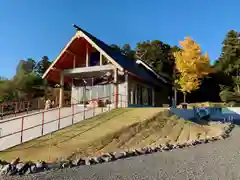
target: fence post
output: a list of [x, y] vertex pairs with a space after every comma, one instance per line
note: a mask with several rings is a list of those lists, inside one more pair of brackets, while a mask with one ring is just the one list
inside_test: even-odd
[[95, 114], [95, 103], [93, 103], [93, 117]]
[[72, 125], [74, 122], [74, 104], [72, 104]]
[[60, 109], [62, 108], [58, 108], [58, 115], [59, 119], [58, 124], [58, 131], [60, 128], [60, 122], [61, 116]]
[[44, 131], [44, 110], [42, 113], [42, 132], [41, 133], [43, 137]]
[[83, 116], [83, 120], [85, 120], [85, 105], [83, 106], [84, 108], [84, 112], [83, 110], [84, 115]]
[[4, 113], [4, 104], [2, 104], [1, 107], [1, 112], [2, 110], [1, 114], [1, 116], [2, 114], [1, 119], [3, 119]]
[[121, 107], [122, 108], [123, 107], [122, 104], [122, 95], [120, 94]]
[[22, 117], [21, 126], [21, 136], [20, 143], [24, 142], [23, 141], [23, 135], [24, 121], [24, 117]]
[[15, 104], [14, 111], [15, 116], [16, 118], [17, 110], [17, 102], [15, 102], [14, 106]]

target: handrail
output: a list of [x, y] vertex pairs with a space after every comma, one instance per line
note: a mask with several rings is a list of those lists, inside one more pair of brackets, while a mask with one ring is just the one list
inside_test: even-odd
[[[0, 124], [6, 122], [6, 121], [10, 121], [21, 118], [22, 117], [26, 117], [42, 113], [43, 112], [47, 112], [52, 111], [60, 108], [58, 107], [54, 108], [46, 109], [42, 109], [38, 112], [34, 112], [29, 114], [25, 114], [20, 116], [10, 118], [0, 121]], [[93, 101], [100, 100], [106, 98], [111, 97], [111, 95], [109, 96], [108, 96], [97, 98], [91, 99], [87, 101]], [[78, 105], [80, 104], [78, 103], [73, 103], [75, 104], [71, 104], [71, 106]], [[125, 95], [117, 94], [121, 96], [127, 96]], [[65, 108], [67, 107], [62, 107], [59, 109]], [[116, 94], [112, 93], [112, 95], [113, 96]]]
[[[96, 115], [96, 109], [98, 108], [102, 108], [101, 112], [97, 112], [97, 114], [99, 114], [103, 112], [103, 108], [108, 108], [105, 110], [109, 111], [113, 108], [109, 107], [117, 102], [113, 100], [111, 104], [107, 104], [107, 106], [103, 107], [98, 107], [94, 103], [92, 107], [88, 107], [88, 109], [87, 110], [84, 106], [83, 110], [78, 111], [75, 106], [79, 105], [79, 103], [71, 104], [71, 107], [67, 107], [70, 110], [66, 116], [66, 114], [62, 114], [62, 110], [66, 107], [60, 108], [56, 108], [47, 110], [43, 110], [40, 112], [38, 112], [21, 116], [6, 120], [0, 121], [0, 129], [2, 124], [15, 121], [19, 126], [19, 121], [21, 121], [20, 128], [20, 130], [19, 130], [5, 134], [3, 133], [0, 137], [0, 143], [3, 138], [4, 138], [18, 134], [20, 134], [20, 139], [19, 143], [14, 145], [22, 144], [21, 143], [25, 142], [23, 136], [26, 131], [39, 127], [42, 127], [40, 133], [34, 138], [37, 138], [52, 132], [59, 130], [68, 126], [70, 126], [69, 125], [62, 127], [61, 126], [62, 119], [69, 118], [67, 117], [72, 117], [71, 120], [70, 125], [72, 125], [75, 123], [74, 120], [78, 114], [83, 114], [82, 116], [82, 120], [86, 119], [86, 113], [86, 112], [93, 111], [93, 113], [87, 117], [88, 118], [92, 117]], [[40, 119], [38, 116], [36, 125], [24, 128], [25, 118], [36, 115], [38, 114], [42, 114], [41, 115]], [[109, 98], [113, 96], [121, 96], [121, 98], [118, 98], [118, 103], [119, 107], [125, 107], [126, 107], [126, 104], [123, 106], [123, 103], [128, 103], [126, 99], [125, 101], [122, 97], [127, 95], [116, 94], [112, 94], [112, 95], [99, 98], [95, 99], [97, 98], [92, 99], [92, 101], [100, 100]], [[44, 132], [45, 125], [58, 121], [59, 122], [55, 131], [54, 128], [51, 132], [45, 133]], [[49, 119], [46, 122], [46, 116], [45, 114], [54, 110], [56, 111], [54, 116], [57, 115], [57, 118]], [[34, 119], [28, 119], [28, 121], [33, 121], [36, 119], [32, 118]], [[4, 130], [2, 127], [2, 132], [4, 132]], [[40, 120], [40, 123], [37, 122]], [[1, 144], [0, 147], [1, 149]]]

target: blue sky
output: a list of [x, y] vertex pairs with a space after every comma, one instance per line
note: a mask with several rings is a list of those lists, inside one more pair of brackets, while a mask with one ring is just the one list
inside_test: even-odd
[[199, 1], [187, 0], [171, 0], [167, 1], [161, 0], [93, 0], [90, 1], [84, 0], [3, 0], [0, 3], [0, 76], [12, 77], [15, 72], [16, 66], [19, 60], [29, 58], [40, 60], [42, 56], [46, 55], [52, 60], [55, 58], [71, 37], [75, 32], [71, 25], [75, 23], [107, 43], [112, 43], [120, 45], [128, 43], [134, 46], [138, 41], [158, 39], [171, 45], [178, 44], [178, 40], [183, 40], [185, 36], [190, 36], [198, 43], [200, 43], [203, 50], [208, 52], [213, 61], [219, 56], [221, 49], [223, 40], [228, 30], [232, 29], [236, 30], [240, 30], [240, 24], [238, 11], [240, 6], [240, 1], [234, 0], [229, 1], [223, 0], [203, 0]]

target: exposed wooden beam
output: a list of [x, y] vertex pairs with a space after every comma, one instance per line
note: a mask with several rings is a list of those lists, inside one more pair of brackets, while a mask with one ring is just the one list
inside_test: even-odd
[[84, 56], [81, 56], [69, 50], [64, 51], [72, 55], [77, 57], [81, 57], [82, 58]]
[[114, 70], [114, 96], [115, 108], [118, 108], [118, 98], [119, 94], [118, 87], [118, 70], [116, 67]]
[[65, 75], [74, 74], [89, 72], [105, 71], [114, 70], [115, 66], [111, 65], [104, 65], [102, 66], [96, 66], [84, 67], [80, 67], [73, 69], [68, 69], [64, 70], [64, 73]]
[[87, 43], [86, 48], [86, 67], [90, 66], [89, 65], [89, 47]]
[[64, 76], [63, 72], [61, 72], [60, 77], [60, 84], [59, 99], [59, 108], [63, 107], [63, 103], [64, 89]]
[[74, 56], [73, 61], [73, 68], [76, 68], [76, 56]]
[[123, 68], [112, 58], [104, 51], [94, 42], [83, 32], [82, 32], [81, 28], [77, 27], [79, 26], [74, 25], [74, 26], [77, 30], [77, 34], [81, 37], [85, 38], [95, 49], [101, 53], [114, 65], [121, 71], [123, 71]]
[[100, 66], [104, 65], [103, 64], [103, 56], [101, 52], [100, 53]]
[[43, 75], [42, 78], [45, 78], [51, 69], [52, 68], [53, 68], [56, 63], [64, 53], [70, 45], [75, 39], [79, 38], [80, 34], [79, 36], [79, 33], [76, 33], [67, 44], [58, 56], [53, 62]]

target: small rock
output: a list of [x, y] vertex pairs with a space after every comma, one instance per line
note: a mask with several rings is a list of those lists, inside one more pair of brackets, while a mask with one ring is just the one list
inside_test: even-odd
[[205, 144], [210, 142], [209, 139], [205, 139], [204, 142]]
[[104, 162], [108, 162], [112, 161], [113, 158], [111, 154], [107, 153], [105, 155], [104, 153], [101, 157], [101, 158]]
[[173, 148], [173, 144], [167, 143], [166, 145], [169, 149], [170, 150], [174, 149]]
[[172, 144], [172, 149], [177, 149], [178, 148], [178, 144]]
[[187, 147], [187, 143], [181, 143], [180, 145], [179, 143], [179, 148], [182, 148]]
[[152, 153], [152, 149], [149, 147], [145, 147], [144, 149], [146, 150], [146, 154], [148, 154]]
[[81, 158], [77, 159], [76, 158], [75, 162], [72, 163], [77, 166], [81, 165], [85, 165], [85, 160]]
[[90, 163], [92, 164], [96, 164], [103, 163], [104, 162], [102, 158], [101, 160], [101, 156], [99, 157], [94, 157], [90, 158]]
[[19, 163], [20, 159], [19, 157], [17, 158], [13, 160], [12, 160], [10, 164], [13, 165], [17, 165]]
[[139, 149], [136, 149], [136, 151], [138, 155], [142, 155], [145, 154], [145, 150], [141, 148], [137, 148]]
[[72, 161], [68, 160], [70, 161], [62, 162], [61, 167], [64, 168], [71, 168], [73, 165]]
[[126, 158], [126, 152], [114, 152], [113, 155], [115, 160], [124, 158], [125, 156]]
[[157, 152], [158, 150], [158, 148], [156, 147], [150, 147], [152, 153], [153, 152]]
[[11, 169], [11, 165], [9, 164], [5, 165], [4, 165], [2, 169], [0, 171], [0, 175], [3, 175], [8, 173]]
[[86, 157], [85, 159], [84, 157], [85, 165], [91, 165], [91, 158]]
[[158, 146], [155, 147], [156, 152], [160, 152], [161, 150], [162, 149]]
[[72, 162], [73, 166], [79, 166], [80, 165], [79, 162], [80, 158], [76, 158], [78, 159], [74, 159]]
[[29, 168], [29, 164], [27, 163], [18, 163], [16, 166], [17, 171], [19, 175], [21, 175], [25, 173], [28, 169]]
[[162, 150], [167, 151], [169, 151], [170, 150], [168, 146], [164, 146], [163, 145]]
[[36, 164], [32, 164], [28, 170], [30, 170], [29, 174], [32, 173], [37, 173], [37, 169], [38, 171]]
[[224, 139], [225, 139], [229, 137], [229, 134], [224, 133], [220, 136]]
[[43, 161], [38, 162], [36, 164], [36, 168], [40, 170], [40, 169], [44, 169], [46, 167], [46, 163]]
[[11, 167], [7, 174], [8, 175], [12, 176], [13, 175], [17, 174], [18, 172], [15, 166], [11, 166]]
[[133, 149], [126, 152], [127, 153], [126, 156], [128, 157], [137, 156], [137, 153], [135, 149]]

